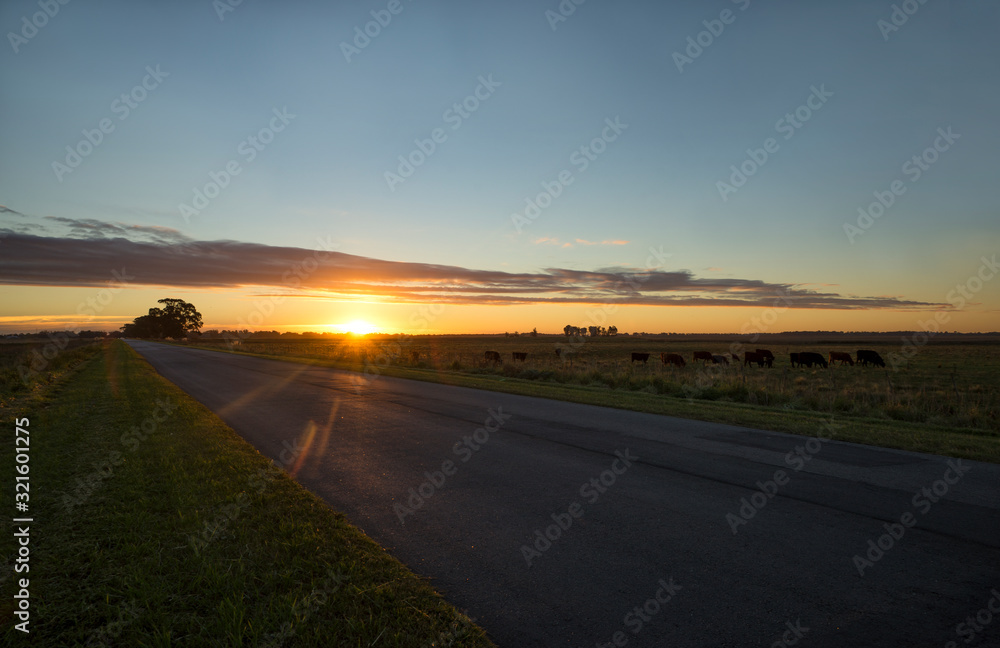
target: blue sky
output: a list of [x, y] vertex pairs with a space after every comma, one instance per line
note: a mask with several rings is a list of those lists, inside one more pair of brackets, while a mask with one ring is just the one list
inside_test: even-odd
[[[331, 236], [341, 252], [380, 259], [515, 273], [643, 266], [650, 246], [672, 254], [665, 270], [686, 270], [698, 277], [743, 279], [829, 289], [846, 296], [888, 296], [937, 304], [999, 247], [995, 152], [1000, 149], [997, 27], [1000, 9], [995, 3], [928, 1], [886, 38], [878, 25], [894, 12], [891, 2], [585, 2], [553, 29], [545, 11], [558, 11], [559, 2], [463, 3], [401, 0], [401, 11], [348, 63], [342, 49], [388, 2], [270, 4], [246, 0], [220, 18], [212, 1], [70, 3], [15, 52], [9, 34], [0, 64], [6, 88], [0, 132], [0, 204], [32, 218], [59, 217], [171, 228], [196, 241], [228, 240], [310, 249]], [[907, 190], [852, 244], [843, 228], [897, 178]], [[242, 170], [201, 213], [184, 220], [177, 208], [235, 159]], [[106, 117], [115, 129], [60, 182], [51, 166]], [[778, 147], [744, 185], [723, 201], [716, 186], [770, 137]], [[438, 127], [447, 136], [405, 182], [390, 189], [384, 176]], [[568, 168], [574, 180], [536, 219], [517, 231], [510, 218]], [[959, 136], [915, 182], [901, 168], [949, 127]], [[601, 135], [608, 118], [628, 125], [583, 171], [570, 162], [572, 153]], [[268, 125], [276, 109], [295, 116], [250, 162], [239, 144]], [[167, 74], [123, 120], [112, 102], [142, 81], [150, 67]], [[673, 58], [725, 11], [730, 22], [681, 72]], [[830, 95], [788, 139], [775, 125], [806, 102], [817, 87]], [[455, 130], [445, 111], [475, 92], [484, 77], [496, 85]], [[12, 1], [0, 8], [3, 32], [21, 32], [22, 19], [41, 10], [36, 2]], [[996, 311], [998, 289], [987, 283], [978, 308]]]

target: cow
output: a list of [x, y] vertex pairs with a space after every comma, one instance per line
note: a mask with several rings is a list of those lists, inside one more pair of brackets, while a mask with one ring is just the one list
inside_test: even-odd
[[661, 362], [665, 365], [674, 365], [680, 367], [684, 367], [686, 363], [681, 355], [672, 353], [667, 353], [663, 352], [665, 353], [661, 353]]
[[867, 367], [868, 363], [872, 364], [876, 367], [880, 367], [884, 368], [886, 365], [879, 353], [873, 350], [857, 350], [857, 360], [858, 364]]
[[729, 359], [724, 355], [715, 354], [717, 355], [712, 355], [712, 360], [713, 364], [718, 364], [729, 365]]
[[831, 351], [829, 357], [829, 362], [832, 366], [836, 360], [840, 362], [841, 366], [846, 363], [852, 366], [854, 365], [854, 361], [849, 353], [843, 352]]
[[493, 363], [495, 365], [502, 365], [503, 363], [502, 359], [498, 351], [485, 351], [485, 362], [489, 363]]
[[526, 361], [527, 356], [527, 352], [512, 352], [512, 357], [514, 361], [518, 361], [522, 362]]
[[828, 368], [828, 362], [821, 354], [813, 352], [800, 352], [798, 355], [798, 362], [800, 366], [805, 366], [810, 368], [815, 364], [820, 365], [824, 368]]
[[707, 351], [695, 351], [693, 354], [693, 361], [703, 360], [707, 365], [707, 363], [712, 361], [712, 354]]
[[768, 349], [757, 349], [757, 353], [758, 353], [764, 357], [764, 363], [769, 367], [774, 366], [774, 354]]
[[641, 362], [645, 365], [648, 360], [650, 355], [649, 353], [645, 353], [631, 352], [631, 363], [637, 362]]
[[561, 357], [562, 355], [562, 349], [557, 347], [556, 349], [555, 347], [555, 354], [557, 357]]
[[749, 364], [756, 363], [759, 367], [763, 367], [767, 359], [758, 352], [746, 351], [744, 357], [744, 366]]

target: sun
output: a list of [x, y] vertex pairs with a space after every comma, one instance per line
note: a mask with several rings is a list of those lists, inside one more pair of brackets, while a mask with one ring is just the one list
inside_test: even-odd
[[338, 325], [342, 332], [360, 336], [366, 335], [374, 332], [378, 329], [372, 324], [364, 320], [353, 320], [347, 323]]

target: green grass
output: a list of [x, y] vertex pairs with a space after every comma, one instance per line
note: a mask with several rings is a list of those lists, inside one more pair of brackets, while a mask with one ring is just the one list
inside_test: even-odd
[[[31, 516], [31, 645], [224, 646], [491, 646], [484, 633], [435, 593], [432, 588], [250, 446], [209, 411], [162, 378], [122, 342], [112, 342], [55, 380], [43, 397], [5, 409], [10, 414], [31, 417]], [[9, 478], [4, 479], [5, 502], [13, 502], [13, 424], [9, 423], [2, 447]], [[0, 615], [12, 619], [14, 581], [5, 580]], [[27, 638], [7, 623], [1, 633], [6, 646]], [[9, 562], [15, 545], [7, 532], [0, 544]]]
[[[840, 366], [827, 369], [790, 369], [787, 360], [789, 350], [814, 350], [827, 355], [829, 351], [872, 347], [868, 344], [750, 345], [771, 347], [778, 358], [774, 369], [731, 367], [706, 370], [690, 362], [692, 350], [704, 348], [720, 354], [729, 350], [729, 344], [639, 338], [598, 338], [581, 343], [571, 365], [554, 356], [554, 346], [567, 346], [564, 337], [424, 336], [402, 340], [372, 338], [323, 341], [246, 340], [234, 352], [365, 372], [369, 378], [385, 375], [794, 433], [809, 436], [824, 432], [824, 423], [834, 421], [838, 440], [1000, 463], [1000, 395], [996, 378], [1000, 373], [998, 345], [928, 345], [896, 370]], [[689, 361], [684, 369], [661, 366], [658, 359], [660, 351], [681, 352]], [[484, 365], [484, 349], [497, 349], [506, 359], [502, 368]], [[648, 366], [630, 365], [629, 350], [652, 352]], [[529, 353], [528, 363], [514, 364], [509, 360], [512, 349]], [[224, 351], [225, 345], [205, 341], [197, 346]], [[887, 361], [894, 348], [877, 347]], [[416, 351], [419, 357], [414, 361], [409, 352]]]

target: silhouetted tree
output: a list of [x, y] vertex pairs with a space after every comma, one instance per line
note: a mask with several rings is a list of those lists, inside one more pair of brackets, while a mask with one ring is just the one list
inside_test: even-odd
[[192, 304], [176, 298], [164, 298], [156, 303], [164, 304], [163, 308], [150, 308], [147, 315], [136, 317], [132, 322], [121, 327], [124, 336], [142, 338], [182, 338], [190, 331], [198, 331], [203, 324], [201, 315]]

